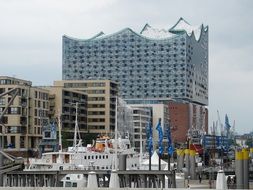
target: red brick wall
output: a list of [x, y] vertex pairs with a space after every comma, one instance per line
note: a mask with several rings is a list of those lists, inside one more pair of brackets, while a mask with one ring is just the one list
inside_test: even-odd
[[187, 138], [186, 136], [188, 131], [190, 119], [189, 118], [189, 105], [187, 104], [181, 103], [171, 102], [170, 101], [169, 106], [170, 123], [172, 136], [172, 141], [175, 143], [183, 143], [185, 142]]
[[[185, 143], [187, 139], [188, 128], [192, 126], [195, 127], [199, 124], [198, 123], [196, 119], [197, 114], [199, 118], [199, 112], [196, 112], [198, 106], [200, 110], [200, 114], [204, 116], [205, 114], [205, 118], [203, 118], [205, 121], [205, 129], [207, 133], [208, 131], [208, 109], [199, 105], [189, 105], [189, 103], [183, 103], [175, 102], [171, 101], [170, 103], [169, 101], [169, 114], [172, 137], [173, 142], [181, 143]], [[200, 127], [202, 130], [202, 126], [197, 126]]]

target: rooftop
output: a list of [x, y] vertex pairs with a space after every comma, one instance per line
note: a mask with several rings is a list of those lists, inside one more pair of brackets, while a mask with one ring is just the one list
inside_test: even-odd
[[[159, 40], [168, 39], [186, 33], [190, 38], [190, 36], [194, 36], [197, 42], [200, 39], [202, 32], [206, 32], [208, 30], [208, 26], [204, 26], [203, 24], [197, 26], [193, 26], [191, 25], [186, 21], [182, 18], [180, 18], [176, 23], [175, 25], [168, 29], [159, 29], [151, 27], [149, 24], [145, 24], [143, 28], [140, 33], [136, 32], [129, 28], [126, 28], [116, 33], [107, 35], [103, 32], [102, 31], [97, 34], [91, 38], [90, 39], [82, 40], [83, 41], [98, 40], [102, 39], [107, 38], [114, 35], [125, 32], [125, 31], [129, 31], [138, 36], [152, 40]], [[64, 36], [64, 37], [72, 40], [76, 40], [80, 41], [80, 39], [77, 39], [69, 37], [65, 35]]]

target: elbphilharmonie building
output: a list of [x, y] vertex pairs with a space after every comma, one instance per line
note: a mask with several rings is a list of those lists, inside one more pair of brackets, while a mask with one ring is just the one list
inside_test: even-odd
[[199, 26], [192, 26], [181, 17], [176, 24], [170, 28], [166, 29], [156, 29], [147, 24], [143, 28], [140, 33], [138, 33], [129, 28], [124, 29], [116, 33], [107, 35], [102, 32], [89, 39], [77, 39], [63, 35], [63, 80], [72, 80], [109, 79], [118, 82], [121, 96], [128, 101], [134, 100], [136, 101], [145, 99], [150, 100], [161, 100], [171, 98], [184, 100], [202, 105], [208, 105], [208, 26], [201, 25]]

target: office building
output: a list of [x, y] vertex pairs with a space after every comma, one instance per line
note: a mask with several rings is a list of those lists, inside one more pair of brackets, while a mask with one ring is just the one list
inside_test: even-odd
[[49, 92], [49, 114], [50, 122], [53, 123], [53, 122], [57, 123], [59, 114], [61, 115], [62, 139], [63, 137], [63, 147], [66, 148], [66, 146], [71, 146], [74, 138], [75, 126], [76, 122], [76, 110], [77, 112], [77, 122], [80, 135], [83, 139], [85, 133], [88, 131], [87, 126], [87, 101], [88, 97], [86, 93], [68, 88], [65, 88], [61, 86], [51, 86], [49, 87], [45, 87]]
[[63, 87], [69, 89], [80, 91], [86, 93], [88, 97], [87, 106], [87, 132], [95, 134], [109, 134], [114, 132], [115, 126], [115, 113], [116, 105], [115, 103], [118, 90], [118, 84], [109, 80], [63, 80], [61, 81], [55, 81], [53, 86]]

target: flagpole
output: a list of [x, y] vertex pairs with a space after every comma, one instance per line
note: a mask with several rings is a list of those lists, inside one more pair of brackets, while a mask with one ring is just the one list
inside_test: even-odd
[[149, 129], [148, 127], [149, 133], [149, 137], [147, 138], [149, 138], [148, 142], [149, 154], [149, 171], [151, 171], [151, 159], [153, 147], [152, 138], [153, 135], [152, 130], [151, 119], [149, 123]]
[[149, 152], [149, 171], [151, 171], [151, 154], [152, 154], [150, 150]]
[[171, 156], [170, 155], [169, 148], [171, 145], [171, 141], [170, 143], [171, 139], [170, 134], [170, 130], [169, 126], [170, 128], [170, 124], [167, 129], [167, 133], [168, 145], [168, 171], [172, 170], [170, 168], [170, 160]]
[[159, 152], [159, 172], [161, 169], [161, 154]]
[[162, 149], [162, 140], [163, 136], [162, 138], [163, 134], [161, 137], [162, 131], [159, 130], [162, 130], [161, 125], [161, 118], [159, 118], [158, 124], [156, 128], [158, 130], [159, 136], [159, 149], [158, 153], [160, 154], [158, 154], [159, 156], [158, 168], [160, 172], [161, 168], [161, 158], [162, 150], [159, 150], [161, 149]]
[[170, 154], [168, 152], [168, 171], [170, 171]]

